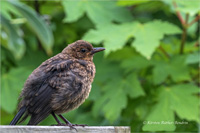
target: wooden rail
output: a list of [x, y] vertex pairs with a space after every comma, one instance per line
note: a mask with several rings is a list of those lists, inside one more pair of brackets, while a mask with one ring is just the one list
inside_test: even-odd
[[[76, 130], [70, 128], [66, 126], [7, 126], [2, 126], [4, 125], [0, 126], [0, 133], [76, 133]], [[130, 127], [126, 126], [87, 126], [85, 127], [76, 127], [78, 133], [129, 133], [131, 132]]]

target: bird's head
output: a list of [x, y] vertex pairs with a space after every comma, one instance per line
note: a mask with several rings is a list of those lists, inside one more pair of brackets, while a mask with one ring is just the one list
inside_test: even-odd
[[85, 60], [92, 61], [93, 57], [94, 54], [101, 51], [105, 50], [106, 49], [101, 47], [95, 48], [93, 48], [93, 47], [90, 43], [83, 40], [79, 40], [73, 43], [68, 45], [62, 52], [65, 56], [66, 54], [66, 57], [72, 58]]

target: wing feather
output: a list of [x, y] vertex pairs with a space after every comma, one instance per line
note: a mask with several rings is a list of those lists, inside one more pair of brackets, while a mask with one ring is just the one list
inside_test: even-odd
[[[36, 69], [28, 78], [22, 93], [21, 96], [22, 99], [19, 105], [19, 107], [27, 106], [27, 114], [31, 115], [31, 118], [28, 124], [29, 125], [36, 125], [48, 116], [52, 111], [51, 103], [52, 97], [52, 95], [57, 92], [55, 91], [57, 90], [56, 86], [52, 86], [49, 81], [50, 81], [59, 75], [63, 70], [67, 70], [68, 71], [66, 67], [68, 67], [72, 62], [73, 61], [63, 60], [47, 61], [48, 62], [46, 64], [45, 62]], [[23, 120], [28, 117], [26, 115], [23, 119]], [[47, 64], [49, 61], [51, 63]]]

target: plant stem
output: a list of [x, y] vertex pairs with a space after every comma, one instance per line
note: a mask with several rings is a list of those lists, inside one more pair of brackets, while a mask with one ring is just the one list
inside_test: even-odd
[[181, 54], [183, 54], [184, 50], [184, 46], [187, 36], [187, 31], [188, 25], [187, 27], [188, 23], [189, 15], [187, 12], [185, 20], [185, 24], [183, 26], [183, 31], [181, 40], [180, 53]]
[[[177, 16], [179, 19], [182, 25], [185, 25], [185, 22], [179, 11], [176, 11]], [[173, 1], [173, 4], [176, 10], [177, 6], [177, 5], [175, 1]]]
[[185, 20], [185, 24], [187, 24], [189, 19], [189, 14], [187, 12]]
[[[184, 20], [179, 11], [176, 11], [177, 16], [179, 19], [182, 25], [183, 29], [183, 31], [181, 39], [180, 50], [180, 54], [183, 54], [184, 50], [184, 45], [187, 37], [187, 33], [188, 23], [189, 15], [187, 12], [186, 16], [185, 20]], [[173, 1], [173, 4], [176, 9], [177, 7], [177, 5], [175, 1]]]
[[195, 23], [196, 22], [200, 19], [200, 15], [199, 15], [197, 16], [196, 17], [196, 18], [188, 24], [188, 27]]
[[159, 48], [167, 58], [170, 58], [170, 56], [160, 44]]
[[182, 23], [183, 29], [183, 31], [181, 40], [180, 53], [181, 54], [185, 53], [184, 52], [184, 46], [187, 36], [187, 28], [191, 26], [193, 23], [197, 22], [200, 18], [200, 16], [197, 16], [193, 21], [188, 24], [188, 22], [189, 14], [186, 14], [186, 19], [184, 23], [184, 26]]
[[183, 27], [183, 31], [181, 40], [180, 53], [181, 54], [183, 54], [184, 50], [184, 46], [186, 39], [187, 35], [186, 37], [187, 29], [186, 27]]

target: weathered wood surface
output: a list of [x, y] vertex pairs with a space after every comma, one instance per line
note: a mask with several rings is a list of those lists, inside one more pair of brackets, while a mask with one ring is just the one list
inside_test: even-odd
[[[76, 133], [76, 130], [70, 128], [66, 126], [0, 126], [0, 133]], [[78, 131], [78, 133], [129, 133], [131, 132], [130, 127], [126, 126], [87, 126], [85, 127], [76, 127], [76, 128]]]

